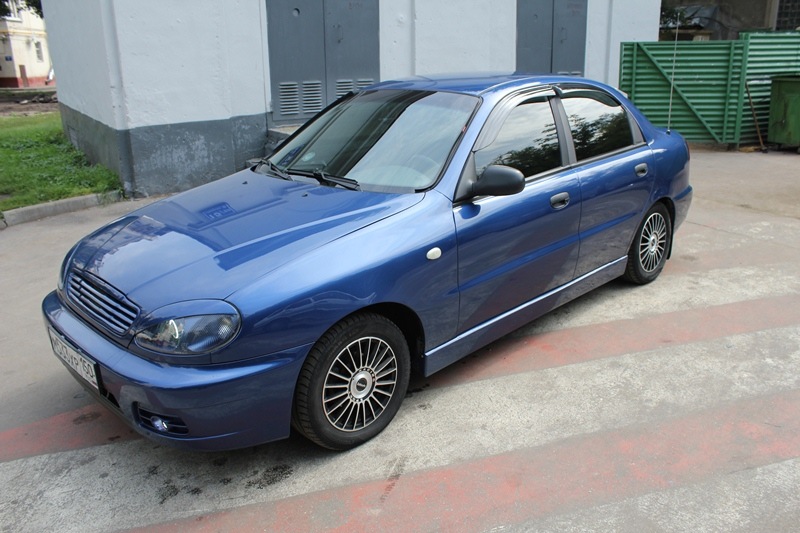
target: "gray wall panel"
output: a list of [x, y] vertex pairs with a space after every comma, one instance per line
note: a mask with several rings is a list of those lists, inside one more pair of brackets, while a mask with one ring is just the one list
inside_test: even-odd
[[517, 0], [517, 70], [523, 72], [546, 73], [551, 71], [553, 47], [553, 0]]
[[588, 0], [517, 0], [517, 71], [540, 73], [555, 72], [582, 76], [584, 70], [587, 27], [587, 10]]
[[263, 155], [267, 129], [266, 115], [253, 115], [228, 119], [143, 127], [126, 130], [116, 130], [61, 103], [62, 121], [65, 131], [73, 144], [85, 153], [91, 162], [100, 163], [118, 173], [127, 196], [147, 196], [182, 191], [215, 180], [245, 168], [247, 159]]

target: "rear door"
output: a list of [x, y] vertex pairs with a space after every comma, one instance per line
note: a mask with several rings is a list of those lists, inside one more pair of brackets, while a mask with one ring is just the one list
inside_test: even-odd
[[638, 127], [623, 107], [607, 93], [594, 89], [576, 88], [563, 91], [560, 101], [566, 115], [574, 145], [575, 168], [579, 177], [582, 202], [582, 213], [580, 225], [580, 252], [576, 272], [577, 277], [625, 256], [650, 197], [655, 177], [655, 168], [653, 156]]
[[487, 128], [495, 127], [497, 131], [483, 132], [474, 155], [475, 172], [478, 177], [488, 165], [502, 164], [519, 169], [527, 177], [525, 189], [517, 195], [475, 198], [453, 209], [459, 250], [459, 283], [461, 295], [460, 332], [470, 329], [571, 280], [574, 274], [579, 248], [578, 236], [580, 217], [580, 183], [577, 173], [564, 167], [563, 139], [559, 134], [554, 117], [554, 93], [530, 98], [522, 97], [516, 102], [498, 109], [487, 122]]

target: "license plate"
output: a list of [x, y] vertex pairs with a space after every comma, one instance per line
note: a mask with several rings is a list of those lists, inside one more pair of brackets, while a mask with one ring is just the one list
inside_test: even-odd
[[49, 329], [49, 334], [53, 351], [59, 357], [95, 388], [99, 390], [99, 386], [97, 376], [97, 367], [96, 363], [79, 353], [67, 344], [51, 329]]

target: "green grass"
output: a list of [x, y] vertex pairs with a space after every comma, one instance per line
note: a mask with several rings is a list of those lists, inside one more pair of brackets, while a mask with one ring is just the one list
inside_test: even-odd
[[83, 155], [70, 144], [63, 133], [59, 113], [45, 113], [40, 115], [0, 117], [0, 211], [71, 197], [120, 189], [119, 179], [114, 173], [102, 166], [89, 164]]

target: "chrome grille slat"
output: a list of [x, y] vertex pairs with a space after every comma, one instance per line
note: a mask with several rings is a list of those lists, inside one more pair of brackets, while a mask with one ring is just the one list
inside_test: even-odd
[[125, 323], [118, 320], [111, 314], [106, 311], [103, 307], [96, 305], [92, 302], [91, 297], [87, 297], [84, 293], [81, 302], [88, 311], [96, 317], [100, 318], [108, 325], [113, 327], [111, 329], [123, 331], [125, 330]]
[[139, 309], [129, 301], [122, 299], [89, 278], [73, 271], [68, 278], [67, 289], [67, 297], [100, 326], [118, 335], [122, 335], [129, 330], [139, 313]]
[[74, 288], [80, 295], [85, 304], [94, 308], [97, 312], [105, 315], [112, 319], [119, 315], [131, 321], [135, 318], [136, 314], [129, 311], [104, 295], [94, 292], [83, 287]]

